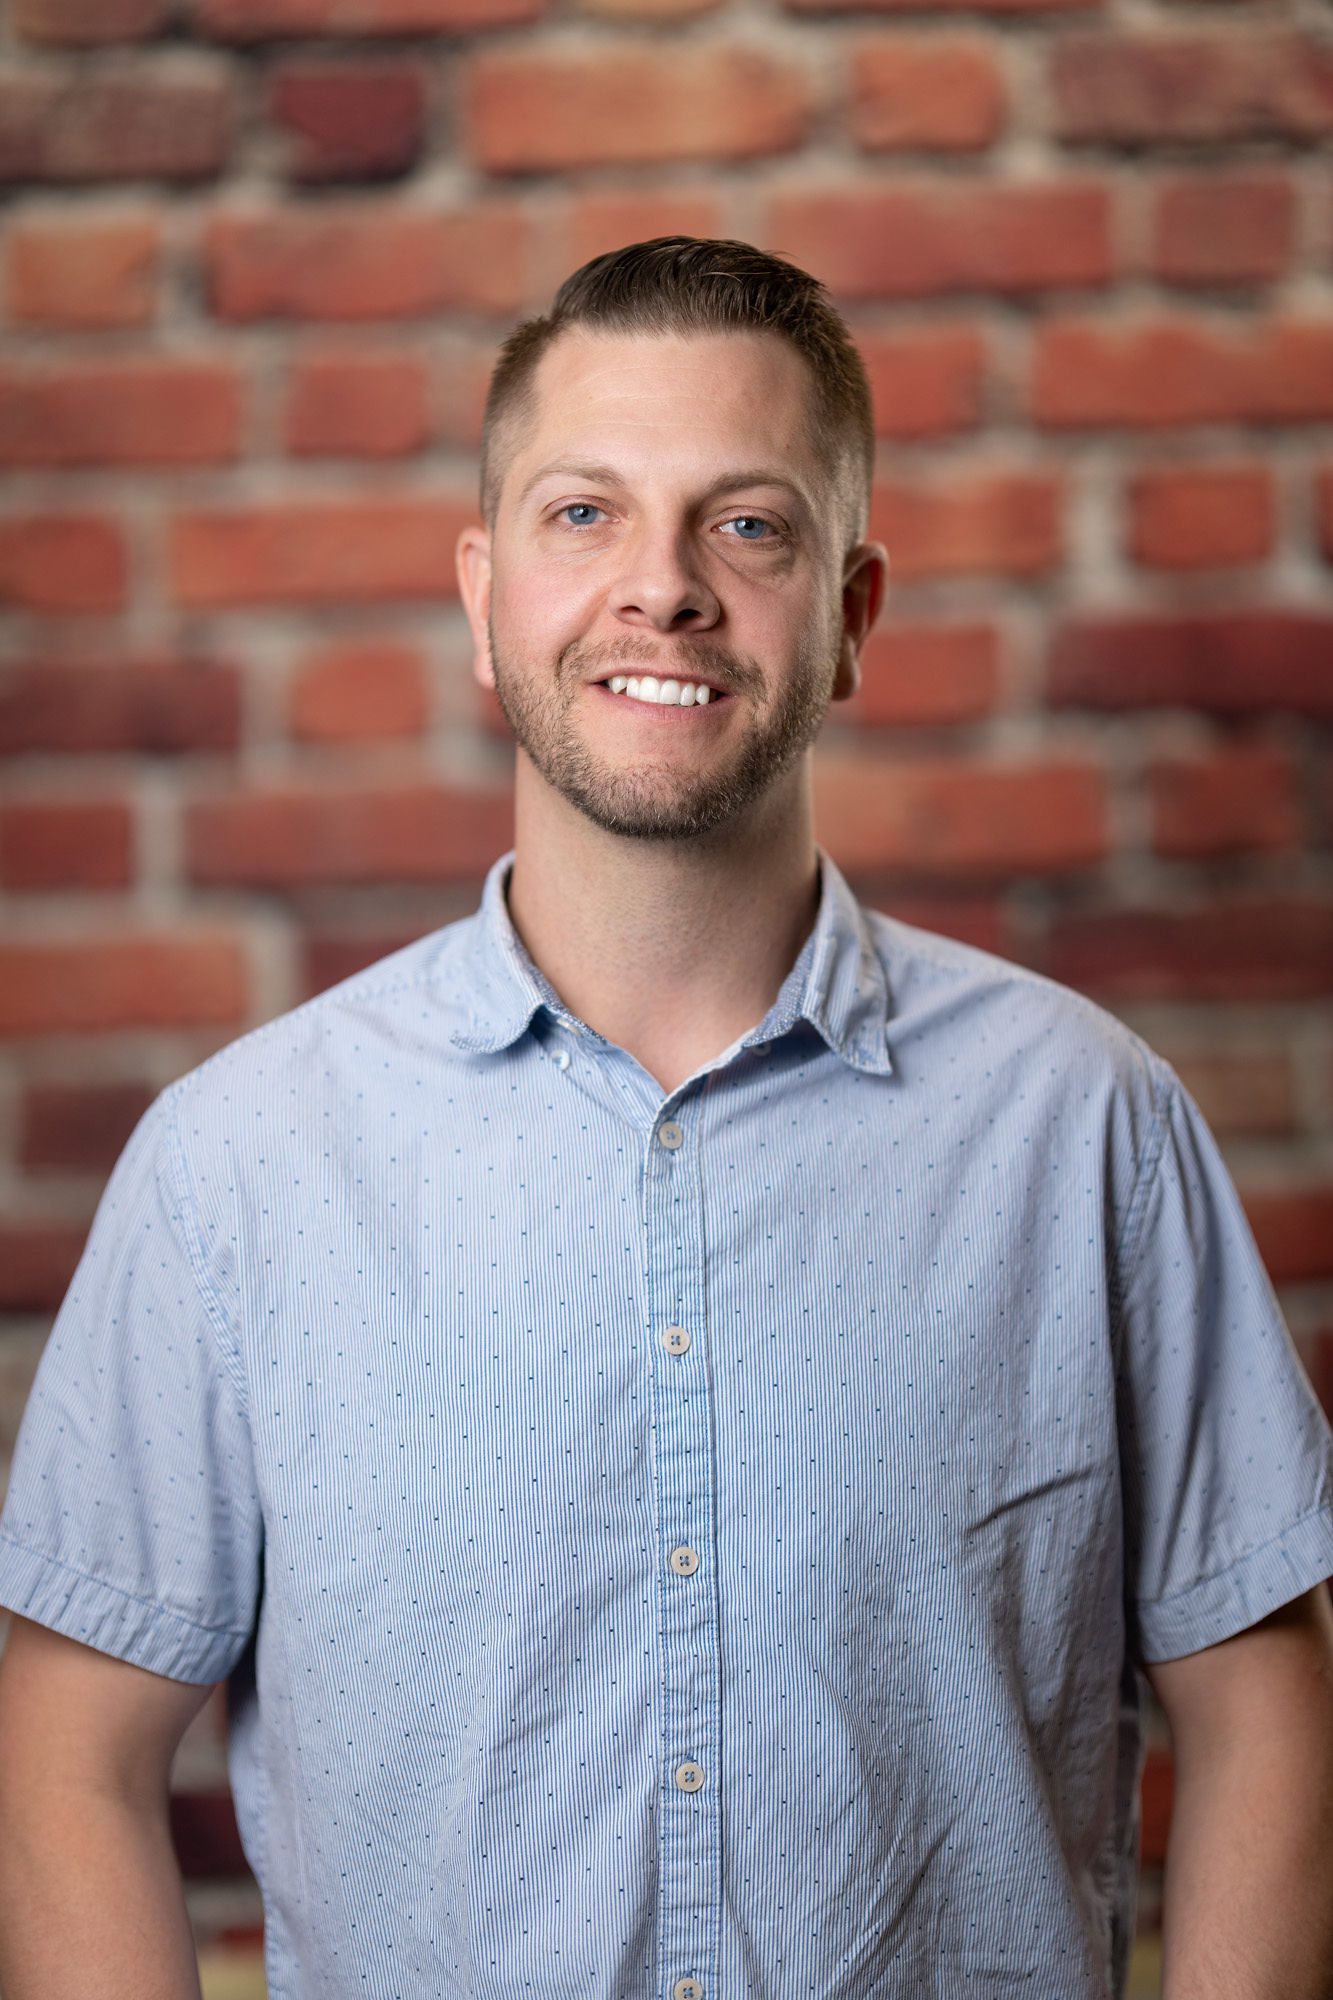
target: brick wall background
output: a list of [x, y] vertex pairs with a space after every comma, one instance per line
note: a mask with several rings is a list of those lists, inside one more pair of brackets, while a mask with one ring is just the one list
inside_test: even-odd
[[1333, 1402], [1333, 180], [1333, 20], [1312, 0], [282, 0], [12, 0], [0, 36], [0, 464], [0, 590], [8, 608], [0, 654], [0, 1479], [35, 1362], [111, 1162], [153, 1092], [232, 1037], [474, 903], [484, 867], [510, 841], [509, 748], [499, 709], [471, 683], [450, 552], [473, 507], [481, 402], [497, 342], [581, 261], [619, 243], [667, 232], [738, 235], [792, 257], [825, 279], [858, 335], [875, 387], [882, 450], [873, 533], [890, 545], [897, 591], [867, 654], [864, 694], [829, 722], [818, 754], [820, 834], [866, 900], [1046, 970], [1117, 1010], [1177, 1064], [1221, 1138], [1310, 1371]]

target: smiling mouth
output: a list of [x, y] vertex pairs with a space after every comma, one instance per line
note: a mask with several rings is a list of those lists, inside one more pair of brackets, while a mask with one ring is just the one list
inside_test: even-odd
[[705, 682], [651, 675], [635, 676], [616, 674], [596, 683], [616, 696], [644, 706], [675, 708], [702, 707], [727, 701], [731, 696]]

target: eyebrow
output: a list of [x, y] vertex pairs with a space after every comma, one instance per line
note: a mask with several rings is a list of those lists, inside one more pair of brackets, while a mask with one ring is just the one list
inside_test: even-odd
[[[728, 492], [759, 486], [775, 486], [791, 493], [804, 508], [811, 512], [811, 504], [803, 489], [781, 472], [770, 468], [727, 470], [712, 482], [701, 497], [706, 501]], [[562, 460], [553, 462], [537, 470], [526, 482], [519, 496], [520, 504], [547, 476], [564, 475], [584, 479], [597, 484], [623, 486], [625, 482], [621, 474], [612, 466]]]

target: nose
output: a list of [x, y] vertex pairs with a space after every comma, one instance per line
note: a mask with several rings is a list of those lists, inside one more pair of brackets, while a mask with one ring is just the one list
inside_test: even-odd
[[662, 632], [705, 630], [717, 623], [721, 608], [692, 552], [689, 534], [677, 527], [666, 526], [655, 529], [646, 526], [624, 543], [624, 563], [612, 588], [611, 609], [623, 624]]

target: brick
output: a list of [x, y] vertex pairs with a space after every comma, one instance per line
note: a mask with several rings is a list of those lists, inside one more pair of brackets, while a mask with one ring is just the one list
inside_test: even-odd
[[286, 450], [297, 455], [396, 457], [420, 450], [430, 439], [427, 365], [423, 358], [407, 354], [305, 354], [293, 369], [285, 418]]
[[1214, 465], [1147, 468], [1132, 476], [1128, 486], [1128, 546], [1133, 559], [1143, 567], [1177, 570], [1232, 566], [1261, 560], [1272, 552], [1277, 531], [1274, 482], [1268, 468], [1258, 465]]
[[575, 269], [593, 258], [629, 244], [677, 234], [716, 238], [724, 234], [722, 205], [714, 194], [689, 187], [676, 190], [644, 189], [578, 193], [571, 201], [566, 233], [565, 269]]
[[535, 21], [545, 12], [549, 0], [197, 0], [195, 19], [198, 32], [219, 40], [243, 43], [275, 39], [326, 35], [340, 39], [397, 35], [420, 35], [500, 28]]
[[164, 25], [170, 10], [170, 0], [12, 0], [11, 18], [16, 31], [25, 41], [57, 47], [93, 46], [146, 39], [157, 34]]
[[1290, 266], [1295, 242], [1296, 191], [1292, 180], [1269, 173], [1216, 174], [1180, 177], [1159, 184], [1152, 197], [1150, 271], [1164, 283], [1185, 287], [1268, 283], [1286, 274]]
[[878, 436], [896, 439], [913, 439], [954, 434], [975, 428], [981, 420], [986, 366], [986, 344], [981, 332], [954, 324], [899, 332], [858, 329], [855, 340], [870, 381]]
[[522, 173], [600, 165], [748, 159], [791, 151], [805, 142], [810, 122], [810, 86], [801, 68], [740, 44], [662, 42], [536, 53], [518, 47], [481, 53], [470, 60], [463, 81], [462, 114], [466, 154], [476, 166], [493, 173]]
[[1053, 919], [1044, 970], [1056, 979], [1105, 1000], [1153, 1000], [1278, 1001], [1324, 995], [1333, 990], [1333, 903], [1268, 896], [1262, 899], [1223, 897], [1204, 908], [1135, 908], [1063, 915]]
[[[184, 1881], [242, 1882], [250, 1875], [236, 1819], [233, 1799], [224, 1778], [214, 1790], [194, 1788], [173, 1791], [168, 1798], [168, 1821], [171, 1845]], [[256, 1946], [242, 1931], [238, 1937], [229, 1926], [213, 1936], [221, 1954], [231, 1955], [237, 1948], [253, 1957]], [[263, 1923], [258, 1926], [258, 1956], [263, 1957]]]
[[241, 384], [236, 368], [227, 361], [157, 357], [107, 360], [40, 368], [0, 367], [0, 465], [20, 467], [199, 465], [228, 463], [239, 457], [243, 409]]
[[496, 356], [495, 346], [462, 336], [442, 334], [431, 342], [434, 375], [431, 396], [437, 441], [474, 451], [479, 448], [490, 378]]
[[267, 99], [269, 117], [288, 139], [286, 171], [294, 180], [308, 182], [392, 178], [408, 172], [418, 159], [423, 145], [426, 110], [425, 78], [418, 66], [405, 62], [355, 66], [291, 62], [280, 67], [269, 77]]
[[420, 648], [406, 641], [347, 641], [317, 651], [304, 662], [292, 682], [289, 712], [290, 729], [296, 738], [314, 742], [363, 741], [418, 736], [424, 729], [428, 713], [427, 667]]
[[977, 37], [898, 37], [859, 42], [851, 50], [850, 128], [855, 141], [866, 151], [974, 151], [990, 146], [1000, 134], [1006, 115], [1006, 93], [1002, 73], [991, 49]]
[[869, 634], [861, 656], [862, 686], [848, 702], [830, 709], [830, 722], [847, 721], [865, 727], [952, 724], [978, 720], [994, 711], [999, 677], [999, 633], [992, 624], [913, 624], [881, 628]]
[[94, 182], [115, 179], [152, 179], [186, 183], [213, 177], [224, 167], [229, 148], [231, 121], [227, 79], [222, 75], [143, 61], [134, 69], [113, 73], [79, 72], [68, 77], [22, 72], [0, 75], [0, 182]]
[[1286, 750], [1260, 743], [1241, 743], [1203, 755], [1156, 758], [1148, 769], [1154, 852], [1171, 857], [1212, 857], [1259, 851], [1280, 851], [1295, 848], [1302, 834], [1297, 799], [1297, 775]]
[[1326, 560], [1333, 562], [1333, 464], [1319, 470], [1316, 476], [1315, 489], [1316, 528], [1321, 551]]
[[1316, 1281], [1333, 1277], [1333, 1184], [1317, 1184], [1283, 1189], [1242, 1188], [1242, 1201], [1262, 1258], [1274, 1285]]
[[419, 317], [455, 309], [507, 316], [518, 310], [525, 294], [531, 226], [518, 207], [494, 202], [450, 213], [420, 210], [397, 203], [343, 201], [308, 210], [285, 209], [215, 216], [206, 228], [204, 248], [211, 311], [224, 320], [287, 318], [347, 321]]
[[201, 1027], [238, 1027], [244, 1022], [250, 1002], [248, 969], [242, 941], [226, 932], [190, 932], [182, 926], [169, 935], [129, 932], [123, 925], [103, 938], [8, 940], [0, 944], [0, 1035], [9, 1038]]
[[51, 660], [0, 662], [0, 756], [52, 751], [77, 754], [128, 751], [175, 755], [233, 751], [240, 741], [240, 670], [229, 664], [200, 659], [184, 661], [116, 658], [101, 661]]
[[512, 840], [512, 800], [508, 791], [464, 791], [426, 782], [383, 789], [271, 789], [196, 801], [187, 810], [188, 878], [199, 884], [295, 889], [312, 885], [474, 880]]
[[837, 297], [847, 300], [928, 296], [967, 292], [1021, 294], [1054, 288], [1105, 286], [1112, 275], [1110, 191], [1103, 184], [999, 185], [984, 181], [952, 181], [883, 187], [848, 185], [827, 191], [782, 193], [770, 200], [763, 241], [822, 280]]
[[1173, 615], [1086, 614], [1068, 619], [1055, 630], [1049, 658], [1047, 697], [1052, 706], [1112, 710], [1177, 706], [1222, 715], [1244, 715], [1278, 708], [1318, 716], [1333, 716], [1333, 615], [1291, 610], [1241, 608]]
[[866, 907], [888, 912], [897, 920], [959, 941], [996, 955], [1014, 957], [1014, 952], [1003, 906], [999, 898], [947, 893], [947, 887], [935, 894], [904, 890], [897, 875], [861, 869], [847, 871], [849, 884]]
[[1289, 1059], [1277, 1051], [1199, 1051], [1192, 1049], [1174, 1054], [1157, 1041], [1153, 1045], [1172, 1062], [1184, 1084], [1196, 1100], [1211, 1129], [1221, 1137], [1283, 1137], [1295, 1132], [1296, 1098]]
[[37, 1217], [11, 1218], [0, 1221], [0, 1311], [55, 1313], [76, 1270], [91, 1225]]
[[1143, 145], [1265, 139], [1312, 140], [1333, 132], [1333, 45], [1313, 36], [1266, 27], [1211, 36], [1091, 34], [1061, 38], [1050, 49], [1050, 78], [1056, 135], [1067, 141]]
[[1315, 766], [1312, 784], [1314, 791], [1314, 832], [1312, 844], [1333, 847], [1333, 745], [1326, 745]]
[[1016, 16], [1079, 12], [1101, 9], [1106, 0], [783, 0], [783, 4], [790, 13], [807, 16], [838, 16], [846, 14], [888, 14], [959, 11], [1004, 16]]
[[[1318, 754], [1311, 783], [1313, 794], [1313, 813], [1314, 829], [1311, 844], [1333, 848], [1333, 744], [1326, 743]], [[1333, 1081], [1333, 1069], [1330, 1074]]]
[[1095, 864], [1107, 854], [1104, 773], [1091, 762], [1069, 761], [1006, 767], [956, 759], [903, 763], [825, 754], [815, 761], [816, 816], [822, 839], [843, 867], [905, 870], [916, 876], [1005, 876], [1012, 873], [1062, 873]]
[[236, 510], [200, 510], [178, 514], [170, 524], [169, 568], [173, 601], [186, 608], [220, 608], [272, 604], [343, 604], [407, 600], [448, 601], [457, 596], [457, 582], [449, 555], [462, 529], [476, 517], [473, 498], [419, 496], [397, 498], [363, 497], [269, 505]]
[[1223, 331], [1212, 323], [1175, 319], [1102, 323], [1079, 320], [1050, 320], [1035, 335], [1030, 405], [1035, 422], [1049, 428], [1176, 427], [1215, 422], [1301, 423], [1333, 417], [1333, 321], [1268, 321]]
[[301, 945], [301, 996], [310, 998], [357, 974], [421, 936], [427, 926], [404, 924], [388, 926], [377, 925], [350, 933], [315, 930], [306, 934]]
[[[1142, 1871], [1148, 1871], [1150, 1885], [1154, 1875], [1164, 1867], [1171, 1825], [1174, 1800], [1174, 1764], [1169, 1746], [1153, 1746], [1150, 1741], [1146, 1749], [1140, 1782], [1140, 1832], [1138, 1865], [1141, 1872], [1140, 1905], [1146, 1922], [1152, 1922], [1148, 1900], [1143, 1894]], [[1160, 1935], [1160, 1917], [1152, 1926], [1152, 1936]], [[1147, 1713], [1150, 1719], [1153, 1713], [1150, 1707]]]
[[31, 215], [12, 222], [3, 247], [6, 318], [12, 325], [78, 331], [148, 326], [155, 313], [161, 226], [158, 217], [146, 213], [114, 217], [66, 216], [57, 221]]
[[592, 16], [619, 20], [653, 22], [693, 18], [716, 11], [723, 4], [723, 0], [577, 0], [580, 11]]
[[0, 805], [0, 883], [9, 890], [118, 889], [130, 886], [133, 872], [133, 823], [124, 799], [44, 799], [12, 800]]
[[899, 583], [952, 575], [1039, 575], [1057, 568], [1062, 558], [1062, 483], [1057, 475], [1029, 472], [958, 472], [946, 476], [878, 482], [873, 493], [870, 537], [887, 545], [892, 575]]
[[19, 1160], [24, 1170], [103, 1174], [110, 1172], [138, 1121], [156, 1094], [147, 1082], [29, 1083], [23, 1094], [20, 1117]]
[[0, 518], [0, 604], [36, 612], [79, 614], [121, 610], [127, 594], [127, 554], [121, 530], [115, 521], [98, 515], [49, 514]]

